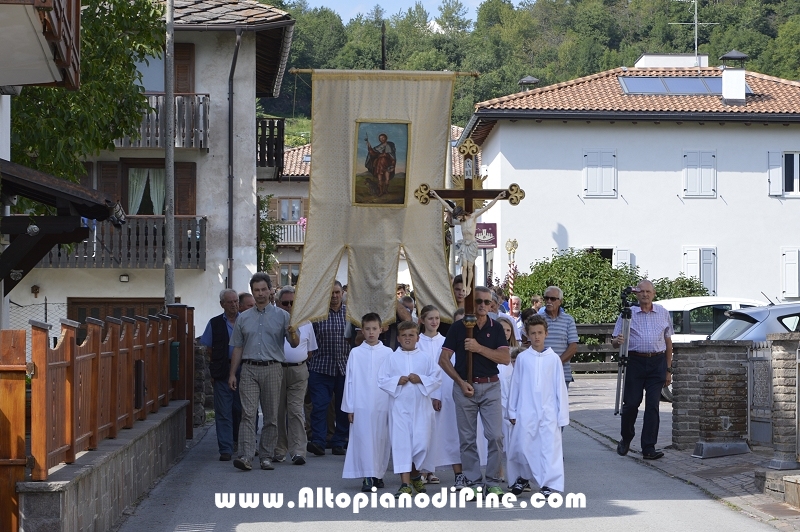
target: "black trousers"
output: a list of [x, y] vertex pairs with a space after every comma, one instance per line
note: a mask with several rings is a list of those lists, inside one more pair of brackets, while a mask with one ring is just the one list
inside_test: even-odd
[[643, 397], [646, 392], [643, 430], [641, 436], [641, 446], [643, 452], [654, 451], [658, 437], [659, 423], [659, 406], [661, 391], [666, 381], [666, 355], [663, 354], [647, 358], [634, 355], [629, 356], [626, 372], [621, 419], [621, 436], [623, 441], [629, 442], [635, 437], [635, 424]]

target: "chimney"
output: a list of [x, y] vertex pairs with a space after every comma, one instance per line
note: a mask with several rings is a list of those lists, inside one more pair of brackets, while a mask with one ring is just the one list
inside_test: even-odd
[[[722, 86], [722, 94], [723, 102], [727, 105], [745, 105], [746, 85], [744, 63], [748, 56], [735, 50], [732, 50], [719, 58], [723, 63]], [[731, 66], [729, 62], [734, 64]]]
[[534, 85], [536, 85], [540, 80], [536, 78], [531, 76], [527, 76], [518, 81], [518, 85], [521, 87], [523, 92], [525, 92], [532, 89]]

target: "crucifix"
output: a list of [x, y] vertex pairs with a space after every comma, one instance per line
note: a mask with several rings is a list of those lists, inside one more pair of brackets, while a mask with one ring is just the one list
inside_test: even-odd
[[[508, 200], [511, 205], [518, 205], [525, 196], [524, 192], [515, 182], [506, 189], [482, 189], [480, 181], [475, 188], [475, 182], [480, 180], [480, 175], [476, 180], [474, 170], [479, 149], [472, 139], [468, 139], [457, 148], [464, 161], [464, 172], [463, 189], [434, 190], [426, 184], [420, 185], [415, 192], [415, 196], [423, 205], [427, 205], [432, 198], [437, 199], [462, 228], [462, 240], [456, 243], [466, 292], [464, 323], [467, 329], [467, 338], [473, 338], [473, 329], [477, 323], [475, 312], [474, 289], [475, 285], [474, 272], [474, 262], [477, 257], [478, 251], [475, 235], [477, 218], [489, 209], [499, 200]], [[468, 381], [472, 382], [472, 353], [467, 350]], [[464, 208], [444, 201], [449, 199], [454, 201], [463, 200]], [[491, 201], [484, 206], [484, 200]]]

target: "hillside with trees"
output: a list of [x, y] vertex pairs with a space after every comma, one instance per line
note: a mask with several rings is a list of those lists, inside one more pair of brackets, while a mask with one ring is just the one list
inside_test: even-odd
[[[642, 53], [692, 53], [694, 49], [694, 26], [670, 24], [693, 22], [694, 4], [678, 0], [524, 0], [517, 5], [508, 0], [487, 0], [479, 6], [475, 23], [468, 18], [465, 6], [458, 0], [442, 0], [435, 13], [430, 13], [418, 2], [414, 8], [392, 14], [377, 6], [345, 23], [337, 13], [327, 8], [310, 8], [305, 0], [281, 5], [297, 19], [289, 68], [379, 69], [381, 60], [381, 23], [386, 22], [387, 70], [431, 70], [480, 71], [480, 78], [459, 78], [454, 101], [453, 122], [463, 125], [470, 116], [474, 103], [519, 91], [518, 81], [528, 74], [540, 79], [539, 87], [622, 66], [631, 66]], [[800, 0], [699, 0], [699, 22], [718, 23], [699, 27], [699, 52], [710, 55], [710, 65], [718, 64], [717, 58], [733, 48], [750, 55], [746, 69], [791, 79], [800, 79]], [[279, 116], [310, 116], [310, 76], [290, 76], [287, 72], [279, 99], [263, 101], [265, 112]]]

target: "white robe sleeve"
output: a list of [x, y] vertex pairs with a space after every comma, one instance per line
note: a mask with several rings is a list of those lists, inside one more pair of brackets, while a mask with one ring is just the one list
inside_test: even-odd
[[348, 358], [346, 366], [344, 389], [342, 397], [341, 410], [347, 413], [354, 413], [354, 378], [355, 372], [352, 367], [353, 362], [356, 357], [351, 354]]
[[395, 398], [400, 394], [401, 387], [398, 383], [399, 379], [404, 375], [400, 374], [398, 369], [394, 367], [393, 361], [394, 357], [390, 355], [386, 359], [382, 365], [378, 373], [378, 386], [392, 397]]
[[[558, 426], [561, 427], [569, 425], [569, 413], [568, 390], [563, 375], [563, 370], [561, 371], [556, 371], [554, 377], [556, 381], [554, 384], [556, 392], [558, 405]], [[559, 363], [559, 370], [563, 367]], [[557, 361], [560, 362], [560, 357]]]
[[[438, 366], [434, 365], [431, 357], [427, 355], [426, 366], [426, 374], [419, 374], [420, 380], [421, 380], [420, 389], [424, 396], [435, 398], [431, 395], [435, 392], [438, 391], [441, 385], [441, 376], [440, 371], [437, 371]], [[440, 392], [438, 398], [442, 397], [441, 396]]]
[[524, 353], [519, 353], [517, 358], [512, 375], [510, 388], [507, 402], [507, 406], [505, 414], [505, 418], [510, 420], [512, 419], [516, 420], [520, 393], [520, 386], [519, 382], [524, 369], [524, 363], [521, 356]]

